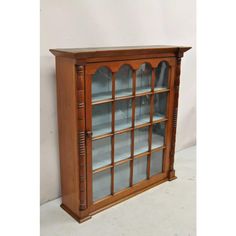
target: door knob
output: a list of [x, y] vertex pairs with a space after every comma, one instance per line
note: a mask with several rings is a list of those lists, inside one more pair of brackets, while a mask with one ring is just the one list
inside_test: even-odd
[[86, 137], [89, 137], [87, 138], [91, 137], [93, 133], [91, 132], [93, 131], [86, 131]]

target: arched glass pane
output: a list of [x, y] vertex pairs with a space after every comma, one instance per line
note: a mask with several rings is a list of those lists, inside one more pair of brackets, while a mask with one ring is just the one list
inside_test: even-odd
[[97, 101], [110, 98], [112, 97], [112, 72], [106, 67], [100, 67], [93, 76], [92, 79], [92, 101]]
[[128, 65], [123, 65], [116, 74], [115, 76], [116, 86], [116, 97], [127, 96], [132, 95], [132, 70], [130, 66]]
[[152, 69], [150, 65], [146, 63], [144, 64], [142, 64], [136, 72], [136, 93], [141, 93], [151, 91], [151, 85]]
[[155, 70], [155, 90], [166, 88], [168, 88], [168, 82], [169, 70], [169, 66], [167, 62], [160, 62], [160, 63], [156, 69]]

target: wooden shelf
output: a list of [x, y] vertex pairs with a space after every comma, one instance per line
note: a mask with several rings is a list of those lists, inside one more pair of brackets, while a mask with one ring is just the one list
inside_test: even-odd
[[144, 115], [137, 117], [135, 121], [135, 126], [138, 126], [142, 124], [149, 123], [150, 121], [150, 115], [144, 114]]
[[169, 91], [169, 88], [164, 87], [160, 87], [158, 88], [154, 88], [154, 93], [158, 93], [167, 92]]
[[136, 94], [147, 93], [147, 92], [151, 92], [151, 87], [147, 87], [149, 88], [136, 88]]
[[111, 92], [103, 92], [105, 93], [101, 93], [94, 95], [93, 94], [92, 101], [92, 102], [96, 102], [105, 100], [113, 98], [112, 97], [112, 96]]
[[149, 126], [153, 124], [164, 122], [168, 120], [166, 117], [160, 114], [158, 115], [154, 115], [153, 117], [153, 121], [154, 122], [150, 123], [150, 117], [148, 116], [146, 116], [142, 118], [136, 122], [134, 127], [131, 127], [129, 119], [128, 122], [125, 119], [124, 121], [120, 120], [115, 126], [115, 132], [113, 133], [111, 132], [111, 128], [108, 128], [109, 126], [111, 127], [111, 123], [107, 123], [95, 126], [95, 131], [93, 128], [93, 140], [95, 140], [103, 138], [112, 136], [115, 134], [120, 134], [131, 131], [135, 129], [137, 129]]
[[[114, 98], [110, 98], [110, 96], [105, 96], [101, 100], [96, 98], [95, 101], [93, 98], [92, 103], [92, 105], [97, 105], [101, 104], [108, 103], [116, 101], [125, 100], [131, 99], [135, 97], [139, 97], [155, 94], [165, 93], [170, 91], [170, 89], [166, 88], [160, 88], [156, 90], [155, 89], [152, 93], [152, 91], [140, 93], [136, 93], [134, 97], [134, 95], [130, 95], [128, 94], [123, 96], [119, 96], [118, 98], [118, 96], [113, 99]], [[102, 96], [100, 97], [102, 98]]]
[[111, 123], [109, 122], [110, 123], [105, 123], [94, 126], [93, 127], [93, 137], [100, 136], [111, 132]]
[[160, 135], [156, 134], [153, 132], [152, 135], [152, 149], [156, 149], [162, 147], [164, 144], [164, 137]]
[[111, 157], [109, 161], [109, 159], [105, 160], [101, 160], [95, 163], [93, 163], [93, 170], [96, 170], [107, 166], [111, 165]]
[[165, 116], [159, 113], [158, 114], [154, 114], [153, 117], [153, 121], [160, 121], [166, 118], [165, 117]]
[[132, 119], [130, 118], [126, 119], [118, 120], [115, 121], [115, 131], [123, 130], [129, 128], [131, 128], [132, 124]]
[[130, 96], [132, 96], [132, 89], [123, 89], [125, 90], [120, 90], [116, 91], [115, 96], [117, 98], [127, 96], [125, 97]]

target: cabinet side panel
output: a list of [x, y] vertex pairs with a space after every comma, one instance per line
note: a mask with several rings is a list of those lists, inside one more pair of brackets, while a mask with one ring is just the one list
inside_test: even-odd
[[78, 213], [79, 205], [79, 196], [78, 192], [79, 186], [78, 178], [79, 172], [78, 168], [77, 129], [76, 91], [76, 77], [75, 62], [73, 59], [60, 57], [56, 57], [56, 68], [57, 88], [58, 118], [59, 140], [60, 162], [61, 185], [62, 197], [62, 203], [68, 208], [75, 213]]

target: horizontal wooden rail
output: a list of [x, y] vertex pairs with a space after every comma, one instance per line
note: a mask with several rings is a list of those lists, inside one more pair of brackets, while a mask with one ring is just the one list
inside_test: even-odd
[[[165, 149], [167, 147], [163, 145], [163, 146], [153, 149], [150, 151], [144, 152], [133, 156], [133, 159], [136, 159], [144, 157], [151, 154], [151, 153], [160, 151]], [[111, 169], [113, 166], [112, 164], [108, 164], [110, 165], [106, 165], [98, 168], [94, 170], [93, 169], [93, 174], [97, 174], [96, 173], [104, 171], [108, 169]], [[116, 166], [118, 166], [128, 162], [132, 160], [132, 158], [130, 157], [125, 158], [127, 159], [120, 160], [116, 162], [114, 160], [114, 166]]]
[[167, 93], [171, 90], [167, 88], [157, 89], [155, 87], [154, 91], [140, 93], [136, 93], [135, 95], [124, 96], [112, 98], [104, 99], [96, 101], [92, 101], [92, 105], [99, 105], [108, 103], [116, 101], [125, 100], [131, 99], [135, 97], [140, 97], [148, 95], [163, 93]]
[[144, 123], [139, 125], [134, 126], [136, 127], [131, 127], [116, 131], [113, 134], [112, 132], [108, 133], [95, 136], [91, 139], [94, 140], [92, 141], [104, 138], [111, 137], [114, 135], [122, 134], [128, 132], [141, 128], [149, 127], [150, 126], [154, 124], [160, 123], [168, 121], [168, 119], [166, 118], [160, 118], [162, 119], [154, 120], [151, 122]]

